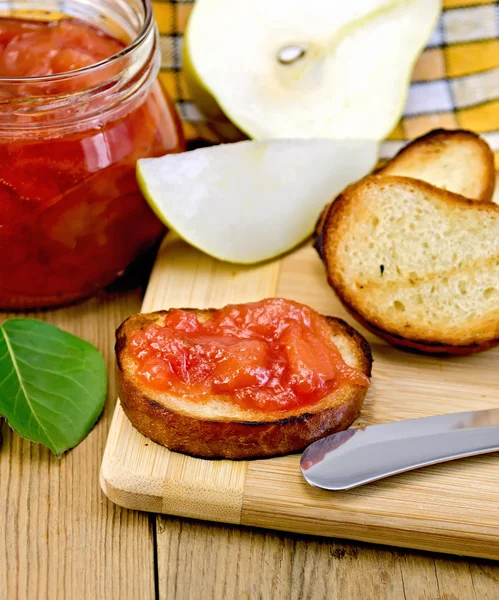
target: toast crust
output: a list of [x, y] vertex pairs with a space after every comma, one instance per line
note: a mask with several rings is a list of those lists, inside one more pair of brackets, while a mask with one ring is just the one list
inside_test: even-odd
[[[134, 315], [121, 325], [116, 334], [117, 379], [120, 399], [124, 411], [134, 427], [147, 437], [171, 450], [197, 457], [214, 459], [219, 458], [234, 459], [261, 458], [287, 454], [301, 450], [314, 441], [331, 433], [345, 429], [353, 422], [360, 412], [367, 390], [347, 383], [315, 405], [289, 411], [261, 412], [242, 408], [237, 415], [223, 415], [223, 408], [218, 407], [218, 414], [196, 410], [197, 404], [188, 400], [172, 403], [167, 395], [145, 387], [134, 375], [132, 360], [128, 352], [129, 337], [132, 331], [143, 328], [152, 323], [162, 323], [169, 311], [159, 311], [154, 313]], [[343, 320], [327, 317], [334, 336], [343, 340], [348, 346], [351, 357], [350, 364], [360, 369], [366, 376], [371, 377], [372, 357], [369, 345], [366, 340]], [[213, 310], [200, 311], [185, 308], [207, 319]]]
[[407, 336], [406, 331], [393, 326], [380, 317], [376, 309], [364, 310], [359, 299], [346, 283], [336, 268], [336, 254], [341, 233], [350, 214], [359, 209], [355, 204], [357, 195], [368, 194], [372, 186], [395, 184], [417, 189], [431, 195], [437, 194], [439, 201], [446, 202], [451, 209], [466, 205], [480, 211], [492, 213], [499, 215], [499, 207], [492, 203], [474, 201], [433, 186], [425, 182], [409, 178], [383, 175], [372, 175], [350, 186], [337, 198], [327, 215], [321, 235], [323, 258], [326, 268], [329, 283], [342, 303], [354, 318], [367, 329], [396, 347], [432, 354], [465, 355], [489, 349], [499, 344], [499, 309], [494, 319], [480, 320], [473, 323], [474, 334], [462, 331], [456, 331], [451, 334], [437, 336], [428, 334], [423, 325], [411, 328], [411, 336]]
[[381, 339], [383, 339], [391, 345], [401, 350], [412, 351], [419, 354], [427, 354], [441, 356], [465, 356], [479, 352], [485, 351], [499, 345], [499, 338], [484, 342], [465, 345], [452, 345], [435, 342], [413, 339], [389, 332], [379, 328], [367, 321], [351, 307], [340, 298], [349, 314], [361, 325], [366, 329]]
[[324, 225], [328, 216], [329, 211], [334, 201], [326, 205], [322, 211], [315, 226], [313, 236], [313, 246], [316, 251], [321, 259], [324, 259], [322, 246], [323, 242], [323, 238], [322, 233], [323, 233]]

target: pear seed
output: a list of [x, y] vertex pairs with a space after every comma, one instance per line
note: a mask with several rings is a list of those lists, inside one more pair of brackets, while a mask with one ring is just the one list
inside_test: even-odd
[[289, 65], [294, 63], [301, 59], [305, 56], [307, 49], [305, 46], [299, 45], [290, 45], [282, 48], [278, 51], [277, 56], [278, 62], [284, 65]]

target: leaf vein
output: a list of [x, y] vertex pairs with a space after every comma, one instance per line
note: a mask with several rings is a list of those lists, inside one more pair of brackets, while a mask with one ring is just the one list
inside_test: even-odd
[[[59, 338], [60, 339], [55, 339], [51, 338], [51, 343], [54, 343], [59, 344], [73, 351], [75, 350], [74, 346], [65, 342]], [[29, 335], [32, 339], [32, 337], [36, 337], [43, 340], [46, 344], [47, 339], [46, 335], [39, 334], [33, 331], [29, 331]], [[84, 339], [80, 341], [84, 342]], [[68, 333], [67, 335], [72, 335]]]
[[18, 348], [24, 349], [29, 352], [37, 352], [46, 356], [51, 356], [65, 360], [78, 361], [84, 363], [85, 359], [81, 357], [77, 356], [71, 356], [50, 352], [45, 349], [36, 348], [30, 347], [17, 341], [13, 344]]
[[[76, 410], [82, 414], [85, 414], [80, 405], [76, 404], [69, 396], [65, 396], [57, 392], [47, 390], [43, 388], [39, 385], [27, 380], [26, 379], [26, 384], [33, 388], [37, 389], [44, 394], [51, 396], [55, 396], [61, 398], [68, 403], [75, 407]], [[38, 398], [36, 401], [37, 404], [40, 404], [49, 410], [58, 413], [52, 408], [44, 403]], [[62, 414], [61, 412], [57, 414]]]
[[66, 379], [70, 381], [79, 387], [88, 395], [88, 389], [82, 385], [78, 380], [71, 377], [65, 373], [58, 372], [44, 367], [42, 368], [32, 364], [21, 358], [17, 358], [19, 362], [24, 364], [34, 371], [38, 371], [44, 373], [49, 373], [57, 376], [58, 377]]

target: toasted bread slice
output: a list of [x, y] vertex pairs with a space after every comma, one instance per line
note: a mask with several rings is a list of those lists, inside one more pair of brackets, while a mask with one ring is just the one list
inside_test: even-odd
[[374, 175], [349, 187], [335, 202], [324, 224], [323, 237], [323, 250], [329, 281], [339, 297], [356, 318], [375, 333], [395, 345], [431, 353], [466, 354], [486, 349], [499, 343], [499, 206], [489, 202], [476, 202], [440, 189], [424, 182], [408, 178]]
[[[199, 457], [240, 459], [282, 455], [301, 450], [314, 441], [333, 432], [346, 429], [359, 414], [367, 389], [347, 383], [315, 405], [292, 410], [269, 412], [241, 408], [227, 397], [215, 396], [206, 401], [195, 401], [146, 388], [136, 377], [134, 361], [129, 352], [129, 337], [132, 331], [141, 329], [152, 323], [163, 324], [169, 311], [161, 311], [153, 313], [132, 316], [121, 325], [117, 332], [116, 352], [118, 371], [118, 383], [121, 405], [134, 427], [146, 436], [172, 450]], [[331, 337], [347, 364], [360, 370], [370, 378], [372, 359], [369, 346], [363, 337], [342, 320], [326, 317], [331, 329]], [[207, 320], [213, 310], [192, 310], [200, 320]]]
[[[494, 193], [496, 178], [493, 153], [487, 143], [476, 134], [465, 130], [448, 130], [438, 129], [416, 139], [403, 148], [395, 157], [378, 170], [374, 174], [410, 177], [422, 180], [438, 187], [461, 195], [473, 200], [491, 201]], [[317, 222], [314, 235], [316, 250], [322, 255], [320, 235], [324, 221], [331, 206], [331, 202], [324, 209]]]
[[473, 132], [462, 130], [449, 130], [437, 129], [413, 141], [406, 146], [376, 174], [408, 177], [422, 180], [435, 186], [473, 200], [491, 201], [495, 186], [495, 176], [494, 157], [492, 151], [486, 142]]

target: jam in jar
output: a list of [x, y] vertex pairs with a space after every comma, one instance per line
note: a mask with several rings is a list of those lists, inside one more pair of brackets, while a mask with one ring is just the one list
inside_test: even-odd
[[[73, 0], [64, 3], [75, 15], [49, 15], [13, 12], [0, 16], [0, 223], [0, 309], [34, 308], [65, 304], [90, 295], [116, 278], [139, 255], [151, 247], [163, 233], [163, 228], [141, 195], [136, 181], [135, 166], [138, 158], [158, 156], [184, 149], [181, 128], [171, 101], [165, 97], [156, 78], [160, 59], [157, 33], [149, 0], [131, 0], [123, 13], [123, 3]], [[90, 8], [88, 20], [81, 17]]]

